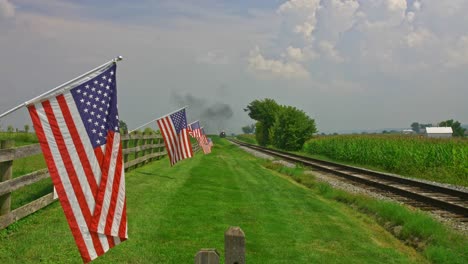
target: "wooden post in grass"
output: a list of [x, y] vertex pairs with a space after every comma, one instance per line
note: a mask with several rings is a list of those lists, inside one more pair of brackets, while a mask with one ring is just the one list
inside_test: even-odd
[[[12, 179], [13, 160], [7, 160], [9, 161], [0, 162], [0, 182], [6, 181]], [[10, 213], [11, 199], [11, 193], [7, 193], [0, 196], [0, 216], [5, 215]], [[2, 140], [0, 143], [0, 149], [6, 149], [13, 148], [14, 146], [14, 141], [12, 140]]]
[[219, 264], [219, 253], [215, 250], [217, 249], [200, 249], [195, 256], [195, 264]]
[[245, 235], [240, 227], [231, 227], [225, 232], [225, 264], [245, 264]]

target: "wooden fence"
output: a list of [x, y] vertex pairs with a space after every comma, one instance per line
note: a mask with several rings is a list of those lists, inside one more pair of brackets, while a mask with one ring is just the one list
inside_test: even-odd
[[[18, 159], [25, 158], [42, 153], [39, 143], [15, 148], [12, 140], [0, 141], [0, 229], [3, 229], [16, 221], [25, 217], [37, 211], [54, 202], [54, 196], [53, 192], [47, 194], [27, 204], [13, 210], [11, 210], [11, 194], [15, 191], [19, 191], [24, 187], [31, 185], [43, 179], [50, 177], [47, 169], [43, 169], [17, 177], [13, 178], [13, 161]], [[143, 134], [122, 135], [122, 143], [124, 162], [124, 167], [126, 171], [141, 166], [150, 162], [161, 158], [167, 155], [162, 137], [154, 134], [147, 135]], [[193, 145], [194, 152], [199, 150], [199, 146], [196, 144]]]

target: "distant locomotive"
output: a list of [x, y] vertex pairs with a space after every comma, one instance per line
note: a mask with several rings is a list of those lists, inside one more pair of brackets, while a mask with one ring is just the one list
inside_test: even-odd
[[222, 131], [219, 136], [222, 138], [225, 138], [226, 137], [226, 133], [223, 131]]

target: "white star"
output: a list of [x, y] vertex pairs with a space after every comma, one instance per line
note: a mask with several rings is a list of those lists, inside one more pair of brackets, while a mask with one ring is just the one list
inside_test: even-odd
[[101, 108], [100, 106], [99, 111], [101, 111], [102, 113], [103, 109], [102, 106]]
[[109, 84], [108, 86], [107, 84], [106, 89], [109, 90], [110, 88]]
[[87, 100], [86, 105], [90, 105], [91, 104], [89, 100], [88, 102]]
[[96, 126], [100, 125], [99, 124], [97, 121], [93, 124]]
[[109, 73], [112, 75], [114, 75], [114, 72], [112, 71]]
[[97, 131], [98, 130], [94, 129], [91, 131], [95, 134]]
[[118, 115], [116, 115], [115, 118], [118, 119]]
[[94, 86], [91, 90], [94, 92], [96, 89]]
[[105, 114], [108, 115], [108, 111], [106, 109]]
[[109, 95], [106, 93], [104, 93], [104, 97], [107, 97]]
[[88, 111], [87, 107], [86, 109], [85, 107], [84, 112], [87, 113]]
[[101, 138], [103, 135], [103, 133], [101, 132], [99, 133], [98, 133]]
[[99, 115], [98, 113], [97, 118], [100, 119], [101, 117], [100, 113]]
[[86, 96], [87, 94], [87, 92], [85, 92], [84, 91], [83, 96]]
[[102, 94], [102, 91], [100, 90], [99, 89], [97, 93], [99, 94]]
[[92, 110], [90, 114], [93, 115], [96, 113], [93, 111]]
[[100, 86], [103, 87], [104, 87], [104, 83], [101, 83]]
[[77, 93], [81, 93], [81, 90], [79, 89], [78, 88]]
[[100, 99], [101, 98], [97, 97], [96, 96], [95, 101], [99, 101]]
[[95, 141], [97, 142], [95, 143], [100, 144], [101, 141], [99, 139]]
[[115, 125], [114, 130], [116, 130], [117, 132], [118, 128], [117, 125], [116, 127]]
[[88, 122], [91, 123], [92, 121], [92, 119], [88, 119]]
[[112, 81], [111, 77], [110, 79], [109, 77], [108, 82], [111, 83]]
[[103, 104], [105, 104], [105, 100], [104, 99], [100, 102]]
[[106, 122], [108, 120], [105, 118], [103, 118], [103, 122]]
[[84, 103], [84, 99], [83, 98], [79, 101], [82, 103]]
[[105, 126], [103, 125], [101, 125], [101, 129], [105, 129]]
[[95, 79], [94, 84], [98, 84], [98, 81], [96, 80]]
[[87, 89], [89, 89], [89, 84], [88, 84], [84, 87]]
[[102, 79], [106, 79], [106, 78], [105, 74], [102, 78]]
[[97, 108], [97, 105], [95, 104], [94, 103], [93, 108]]
[[89, 98], [93, 98], [94, 96], [95, 95], [91, 94], [90, 93]]

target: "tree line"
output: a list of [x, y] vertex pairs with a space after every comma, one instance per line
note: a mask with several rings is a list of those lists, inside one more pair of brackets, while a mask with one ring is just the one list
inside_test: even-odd
[[[453, 119], [449, 119], [449, 120], [442, 121], [438, 123], [439, 128], [440, 127], [451, 127], [453, 132], [451, 136], [459, 137], [463, 137], [466, 130], [466, 129], [462, 127], [460, 122], [458, 121], [454, 121]], [[412, 130], [419, 134], [419, 133], [423, 133], [424, 129], [428, 127], [433, 127], [433, 125], [431, 124], [422, 124], [417, 122], [413, 122], [411, 125]]]
[[310, 118], [305, 112], [292, 106], [280, 105], [273, 99], [266, 98], [262, 100], [253, 100], [244, 110], [252, 119], [258, 121], [253, 125], [244, 127], [243, 131], [255, 131], [255, 136], [259, 145], [264, 146], [271, 145], [277, 148], [285, 150], [297, 150], [301, 149], [304, 143], [317, 131], [314, 119]]

